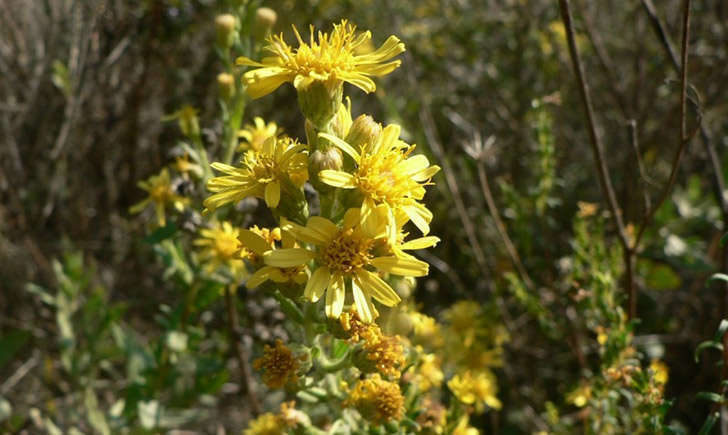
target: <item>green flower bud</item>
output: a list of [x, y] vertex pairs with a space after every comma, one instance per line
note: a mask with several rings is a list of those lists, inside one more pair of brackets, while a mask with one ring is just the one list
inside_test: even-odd
[[300, 108], [304, 116], [308, 120], [318, 129], [323, 131], [338, 111], [343, 99], [343, 82], [337, 80], [333, 80], [329, 82], [314, 81], [307, 86], [298, 88], [298, 100]]
[[220, 97], [226, 101], [230, 100], [234, 96], [236, 91], [235, 87], [234, 76], [228, 73], [220, 73], [217, 77], [218, 89]]
[[359, 115], [353, 122], [345, 141], [357, 149], [366, 144], [374, 143], [382, 132], [382, 126], [378, 123], [369, 115]]
[[235, 40], [237, 19], [232, 14], [222, 14], [215, 17], [216, 41], [217, 45], [222, 48], [230, 48], [233, 44]]
[[261, 7], [257, 9], [253, 26], [253, 34], [256, 39], [261, 40], [265, 38], [269, 35], [277, 20], [277, 13], [273, 9], [265, 7]]

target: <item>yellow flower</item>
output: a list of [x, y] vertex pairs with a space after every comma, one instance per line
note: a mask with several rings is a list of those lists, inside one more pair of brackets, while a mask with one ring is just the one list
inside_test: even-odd
[[566, 398], [567, 402], [572, 404], [577, 407], [581, 408], [587, 405], [589, 400], [591, 397], [591, 387], [585, 383], [568, 394]]
[[152, 176], [145, 180], [138, 182], [138, 186], [142, 189], [148, 192], [149, 196], [140, 202], [130, 207], [129, 212], [133, 214], [138, 213], [145, 209], [148, 204], [153, 203], [158, 225], [164, 226], [166, 222], [165, 211], [166, 206], [171, 204], [179, 211], [183, 210], [185, 205], [189, 203], [189, 198], [185, 198], [175, 192], [171, 184], [169, 172], [167, 168], [163, 168], [158, 175]]
[[466, 414], [459, 419], [457, 426], [453, 430], [452, 435], [479, 435], [479, 431], [475, 428], [469, 426], [469, 416]]
[[425, 392], [434, 387], [440, 388], [444, 378], [444, 375], [441, 369], [441, 362], [439, 357], [434, 354], [423, 354], [420, 359], [420, 364], [415, 377], [415, 381], [419, 387], [420, 391]]
[[386, 75], [398, 67], [402, 61], [397, 60], [384, 62], [405, 51], [404, 45], [396, 36], [390, 36], [380, 48], [370, 53], [359, 55], [355, 53], [356, 49], [371, 40], [371, 32], [366, 32], [355, 35], [356, 27], [343, 20], [328, 34], [318, 32], [318, 40], [314, 40], [314, 30], [312, 25], [309, 44], [304, 42], [294, 25], [293, 30], [300, 46], [294, 49], [285, 42], [282, 34], [269, 38], [265, 50], [271, 55], [257, 62], [245, 57], [238, 58], [236, 64], [241, 65], [259, 67], [245, 73], [243, 77], [247, 85], [247, 91], [252, 98], [259, 98], [272, 92], [284, 83], [291, 82], [299, 90], [304, 89], [314, 82], [323, 82], [330, 88], [338, 87], [342, 82], [348, 82], [368, 93], [375, 90], [376, 86], [370, 77]]
[[213, 178], [208, 181], [207, 186], [208, 190], [215, 193], [204, 201], [206, 211], [212, 211], [226, 204], [239, 201], [249, 196], [264, 198], [267, 205], [272, 208], [276, 208], [280, 202], [281, 190], [289, 187], [301, 189], [307, 178], [307, 155], [304, 146], [287, 137], [269, 138], [260, 151], [250, 150], [245, 153], [241, 161], [242, 167], [235, 167], [218, 162], [213, 163], [211, 167], [227, 175]]
[[657, 359], [653, 359], [650, 364], [649, 368], [653, 373], [653, 378], [656, 383], [662, 385], [666, 384], [668, 380], [669, 376], [669, 370], [667, 365], [663, 362]]
[[347, 189], [356, 189], [363, 195], [362, 219], [367, 219], [375, 205], [384, 204], [388, 210], [388, 221], [391, 226], [395, 227], [395, 211], [401, 211], [426, 235], [429, 231], [429, 223], [432, 219], [432, 214], [419, 200], [423, 199], [425, 192], [425, 185], [430, 184], [430, 180], [439, 170], [439, 166], [430, 166], [428, 159], [423, 155], [410, 156], [415, 147], [399, 140], [401, 127], [394, 124], [384, 128], [375, 141], [363, 144], [360, 151], [341, 139], [329, 134], [323, 133], [319, 135], [328, 140], [354, 159], [357, 168], [351, 173], [334, 170], [324, 170], [319, 173], [321, 181], [332, 186]]
[[245, 265], [239, 255], [241, 244], [238, 239], [240, 232], [239, 228], [234, 228], [230, 222], [225, 221], [221, 222], [214, 222], [211, 229], [200, 229], [200, 237], [193, 242], [195, 246], [202, 248], [201, 257], [207, 264], [208, 271], [212, 272], [223, 266], [229, 267], [231, 272], [234, 277], [239, 277], [245, 269]]
[[[317, 265], [304, 290], [304, 296], [312, 302], [318, 301], [322, 295], [326, 292], [326, 315], [337, 319], [342, 313], [345, 300], [346, 283], [350, 282], [355, 306], [358, 314], [364, 322], [370, 323], [377, 313], [371, 301], [372, 297], [386, 306], [394, 306], [400, 302], [400, 297], [376, 272], [382, 272], [404, 276], [425, 276], [428, 272], [428, 264], [413, 257], [404, 258], [394, 255], [387, 249], [382, 249], [386, 244], [386, 237], [381, 228], [365, 228], [359, 225], [359, 209], [350, 209], [345, 215], [343, 225], [339, 226], [327, 219], [319, 216], [311, 217], [305, 227], [290, 222], [288, 228], [299, 241], [315, 245], [313, 249], [299, 248], [280, 249], [265, 253], [264, 260], [267, 265], [278, 267], [295, 267], [315, 260]], [[419, 238], [398, 246], [399, 249], [409, 249], [409, 245], [420, 246]]]
[[188, 153], [182, 156], [178, 156], [172, 166], [176, 170], [181, 174], [186, 175], [189, 171], [196, 175], [194, 176], [200, 177], [203, 175], [203, 171], [202, 167], [198, 163], [190, 162]]
[[243, 435], [283, 435], [286, 433], [286, 429], [278, 417], [271, 413], [264, 413], [254, 420], [251, 421], [249, 427], [243, 431]]
[[296, 355], [278, 339], [273, 347], [266, 345], [264, 347], [264, 356], [253, 361], [253, 367], [257, 370], [263, 370], [262, 378], [264, 383], [270, 388], [276, 389], [284, 386], [289, 383], [295, 383], [299, 380], [297, 372], [300, 366], [299, 359]]
[[456, 375], [448, 382], [448, 386], [460, 402], [475, 406], [477, 412], [482, 412], [486, 405], [491, 408], [496, 410], [500, 409], [502, 405], [500, 401], [497, 397], [497, 384], [494, 374], [488, 370], [483, 370], [475, 371], [467, 370], [461, 375]]
[[[261, 261], [265, 253], [275, 249], [274, 240], [281, 240], [282, 248], [287, 249], [296, 247], [295, 241], [287, 231], [282, 231], [278, 228], [273, 230], [273, 234], [278, 234], [277, 239], [264, 232], [266, 230], [260, 230], [255, 227], [248, 230], [240, 230], [240, 239], [244, 248], [247, 252], [247, 258], [253, 263], [257, 263]], [[277, 267], [264, 265], [250, 277], [246, 283], [247, 287], [252, 289], [257, 287], [269, 280], [280, 284], [287, 283], [304, 284], [308, 278], [307, 269], [305, 265], [301, 265], [290, 267]]]
[[380, 374], [375, 374], [371, 378], [358, 381], [354, 388], [350, 393], [348, 399], [344, 402], [344, 406], [348, 407], [352, 406], [356, 408], [365, 419], [376, 425], [392, 420], [398, 420], [402, 418], [404, 410], [404, 400], [398, 384], [381, 379]]
[[470, 347], [473, 343], [480, 329], [481, 307], [477, 302], [471, 301], [463, 300], [455, 303], [445, 312], [444, 317], [449, 323], [450, 328], [460, 339], [463, 347]]
[[404, 348], [401, 339], [398, 335], [390, 336], [384, 334], [376, 323], [363, 323], [355, 309], [342, 314], [339, 320], [342, 327], [349, 337], [349, 341], [353, 344], [362, 343], [361, 352], [356, 353], [354, 359], [355, 365], [364, 372], [369, 373], [376, 371], [391, 378], [398, 378], [402, 375], [400, 370], [405, 364]]
[[418, 343], [434, 348], [441, 347], [444, 343], [442, 333], [439, 325], [434, 318], [418, 312], [415, 311], [408, 313], [413, 326], [414, 340]]
[[238, 131], [238, 136], [246, 141], [241, 142], [237, 150], [238, 151], [244, 151], [250, 149], [257, 151], [261, 150], [266, 140], [277, 135], [278, 129], [276, 123], [272, 122], [266, 124], [264, 120], [259, 117], [254, 117], [254, 125], [246, 124], [244, 128]]

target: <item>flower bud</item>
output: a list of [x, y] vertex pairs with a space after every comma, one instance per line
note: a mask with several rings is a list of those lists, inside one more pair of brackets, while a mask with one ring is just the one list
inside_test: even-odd
[[382, 126], [374, 121], [374, 119], [369, 115], [359, 115], [353, 122], [345, 141], [357, 149], [366, 144], [374, 143], [378, 138], [382, 131]]
[[197, 115], [197, 111], [192, 106], [186, 105], [177, 112], [179, 128], [186, 137], [193, 138], [200, 135], [199, 121]]
[[351, 111], [351, 103], [349, 98], [347, 97], [347, 104], [341, 104], [336, 114], [331, 122], [331, 130], [336, 137], [345, 138], [348, 134], [350, 130], [352, 124]]
[[228, 73], [221, 73], [217, 75], [218, 90], [219, 94], [222, 99], [227, 101], [231, 99], [235, 94], [235, 87], [234, 76]]
[[253, 26], [253, 34], [255, 38], [261, 40], [265, 38], [269, 35], [277, 20], [277, 13], [273, 9], [265, 7], [261, 7], [257, 9]]
[[343, 94], [343, 82], [334, 80], [330, 83], [326, 82], [314, 81], [306, 86], [298, 87], [298, 100], [300, 108], [304, 116], [308, 120], [319, 130], [323, 131], [337, 112], [342, 102]]
[[229, 48], [234, 44], [236, 33], [236, 17], [230, 14], [224, 14], [216, 16], [215, 20], [216, 38], [217, 45], [223, 48]]

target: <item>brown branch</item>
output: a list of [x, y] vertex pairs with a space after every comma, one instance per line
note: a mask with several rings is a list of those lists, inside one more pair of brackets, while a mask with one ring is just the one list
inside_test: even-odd
[[[719, 158], [705, 126], [700, 124], [700, 136], [707, 153], [712, 169], [713, 177], [712, 182], [714, 195], [721, 209], [724, 223], [728, 226], [728, 201], [723, 195], [725, 188], [725, 181], [723, 175]], [[672, 65], [676, 72], [681, 73], [681, 69], [677, 54], [662, 22], [658, 15], [654, 6], [651, 0], [642, 0], [642, 4], [655, 31]]]
[[[481, 189], [489, 211], [494, 221], [496, 229], [514, 266], [530, 291], [534, 288], [534, 284], [525, 268], [519, 255], [512, 241], [509, 236], [505, 225], [501, 218], [491, 190], [485, 166], [484, 153], [481, 152], [478, 156], [474, 155]], [[482, 142], [478, 134], [474, 140]], [[482, 145], [478, 147], [482, 150]]]
[[611, 182], [604, 154], [603, 147], [598, 134], [588, 86], [584, 74], [584, 70], [574, 36], [573, 21], [569, 0], [559, 0], [559, 4], [563, 23], [565, 28], [572, 65], [579, 85], [579, 90], [585, 110], [589, 129], [591, 147], [597, 169], [602, 194], [606, 198], [613, 220], [615, 224], [625, 259], [625, 286], [628, 297], [629, 319], [635, 318], [636, 294], [632, 264], [632, 257], [634, 253], [628, 238], [620, 209]]
[[668, 180], [657, 200], [650, 209], [646, 211], [634, 242], [634, 247], [637, 247], [644, 232], [654, 216], [654, 215], [670, 194], [675, 183], [679, 166], [687, 146], [698, 130], [697, 127], [691, 134], [687, 130], [687, 98], [688, 54], [691, 0], [684, 0], [683, 9], [681, 55], [681, 70], [680, 115], [681, 119], [680, 126], [680, 139], [678, 148], [673, 158], [671, 170]]
[[253, 387], [254, 384], [252, 372], [249, 362], [249, 357], [244, 345], [241, 341], [242, 332], [239, 323], [236, 305], [231, 286], [226, 286], [225, 293], [225, 300], [227, 311], [227, 316], [229, 333], [231, 344], [234, 347], [242, 379], [242, 385], [241, 392], [248, 396], [252, 413], [256, 416], [260, 415], [262, 410], [261, 406]]

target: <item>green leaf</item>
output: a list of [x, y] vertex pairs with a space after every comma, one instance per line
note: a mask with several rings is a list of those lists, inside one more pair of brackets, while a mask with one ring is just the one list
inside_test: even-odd
[[699, 344], [696, 348], [694, 356], [695, 362], [698, 363], [700, 354], [706, 349], [716, 349], [722, 351], [723, 347], [721, 343], [710, 340], [711, 341], [705, 341]]
[[722, 319], [716, 332], [713, 341], [718, 342], [722, 342], [723, 337], [726, 333], [728, 330], [728, 320], [724, 319]]
[[725, 246], [726, 242], [728, 242], [728, 233], [727, 233], [723, 235], [720, 240], [720, 244], [721, 246]]
[[15, 355], [26, 343], [30, 337], [30, 332], [23, 330], [13, 330], [4, 336], [0, 336], [0, 368], [4, 367], [7, 363], [11, 361]]
[[717, 281], [719, 280], [720, 281], [728, 282], [728, 274], [718, 273], [714, 273], [708, 280], [708, 282]]
[[711, 392], [699, 392], [696, 396], [697, 399], [707, 400], [716, 403], [721, 403], [721, 405], [724, 401], [724, 397], [719, 394]]
[[110, 430], [104, 414], [99, 408], [96, 395], [91, 388], [87, 388], [85, 391], [84, 403], [87, 411], [87, 415], [89, 423], [99, 434], [106, 435], [110, 434]]
[[170, 223], [165, 226], [157, 229], [148, 236], [142, 240], [147, 243], [154, 245], [173, 236], [178, 230], [177, 226], [173, 223]]
[[718, 420], [720, 416], [719, 412], [714, 412], [706, 418], [704, 423], [699, 432], [699, 435], [706, 435], [710, 434], [712, 428]]

